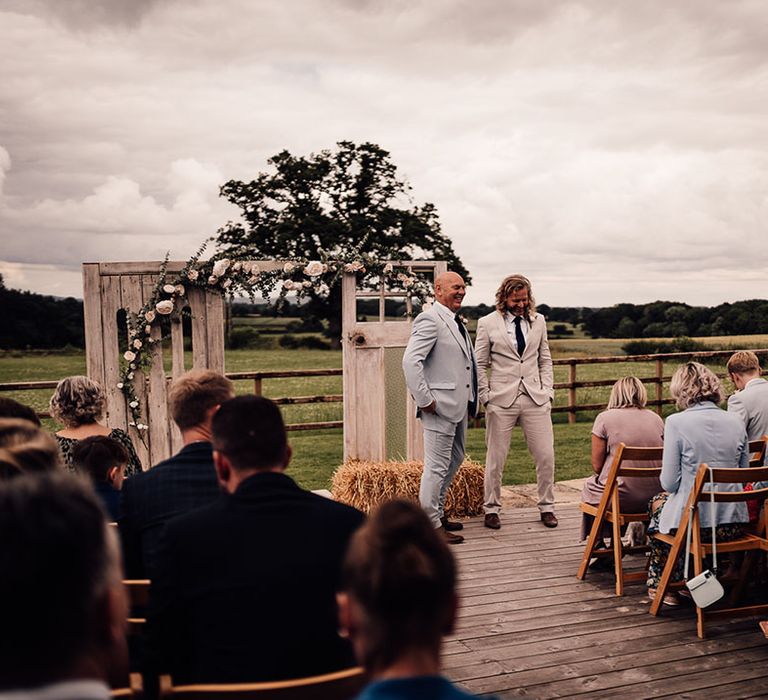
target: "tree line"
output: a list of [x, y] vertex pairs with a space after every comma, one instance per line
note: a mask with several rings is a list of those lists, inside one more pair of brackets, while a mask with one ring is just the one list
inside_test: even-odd
[[0, 349], [58, 349], [67, 346], [78, 348], [84, 348], [83, 301], [71, 297], [63, 299], [29, 292], [6, 288], [1, 274], [0, 277]]
[[[712, 307], [696, 306], [670, 301], [660, 301], [639, 305], [625, 303], [598, 309], [582, 309], [579, 321], [586, 333], [593, 337], [622, 338], [676, 337], [685, 336], [724, 336], [768, 333], [768, 299], [753, 299], [729, 303], [725, 303]], [[555, 321], [554, 313], [547, 318]]]

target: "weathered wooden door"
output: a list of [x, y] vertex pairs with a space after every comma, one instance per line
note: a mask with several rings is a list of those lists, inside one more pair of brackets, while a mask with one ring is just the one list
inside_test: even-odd
[[[403, 298], [402, 292], [390, 292], [382, 287], [377, 293], [358, 290], [354, 273], [345, 273], [343, 278], [342, 297], [342, 328], [344, 399], [344, 460], [361, 459], [379, 461], [390, 459], [423, 459], [423, 441], [420, 422], [416, 419], [414, 403], [406, 387], [402, 369], [402, 357], [410, 335], [412, 323], [410, 319], [387, 320], [385, 314], [385, 299], [390, 298]], [[358, 321], [357, 306], [358, 299], [379, 299], [378, 319], [371, 321]], [[448, 269], [445, 262], [398, 263], [410, 271], [430, 270], [436, 276]]]
[[[86, 344], [87, 374], [104, 388], [107, 401], [107, 421], [110, 427], [126, 430], [131, 437], [145, 470], [181, 448], [181, 435], [167, 412], [167, 382], [190, 368], [203, 368], [224, 372], [224, 345], [223, 298], [214, 292], [190, 286], [186, 293], [187, 305], [191, 314], [192, 367], [185, 367], [183, 330], [181, 321], [172, 322], [170, 338], [163, 343], [152, 344], [151, 368], [146, 376], [137, 369], [135, 383], [136, 393], [148, 431], [141, 432], [131, 424], [125, 397], [118, 387], [122, 350], [119, 345], [119, 325], [123, 309], [136, 313], [151, 296], [159, 277], [161, 262], [121, 263], [83, 263], [85, 336]], [[184, 267], [184, 262], [169, 262], [166, 269], [170, 278]], [[170, 357], [171, 377], [166, 377], [164, 359]], [[152, 328], [152, 338], [160, 338], [160, 326]]]

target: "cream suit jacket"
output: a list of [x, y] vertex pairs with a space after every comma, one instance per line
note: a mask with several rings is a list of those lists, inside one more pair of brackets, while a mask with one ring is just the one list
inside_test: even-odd
[[[542, 405], [554, 398], [553, 379], [553, 365], [547, 337], [546, 322], [543, 316], [537, 313], [532, 316], [525, 348], [522, 357], [518, 354], [513, 337], [508, 333], [504, 315], [497, 310], [479, 319], [477, 327], [475, 350], [478, 368], [479, 399], [482, 405], [489, 403], [507, 409], [515, 402], [523, 387], [530, 398], [538, 405]], [[490, 380], [487, 372], [490, 367]]]
[[414, 322], [411, 336], [406, 348], [402, 363], [407, 386], [418, 408], [417, 415], [421, 415], [420, 409], [436, 401], [436, 415], [452, 423], [462, 421], [468, 410], [468, 404], [473, 398], [473, 387], [477, 381], [477, 372], [473, 349], [470, 341], [462, 337], [452, 312], [436, 301], [431, 307], [418, 315]]

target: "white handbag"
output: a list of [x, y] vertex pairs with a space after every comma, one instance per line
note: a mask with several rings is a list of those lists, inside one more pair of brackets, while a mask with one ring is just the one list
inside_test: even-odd
[[690, 547], [692, 534], [692, 527], [693, 511], [696, 506], [695, 502], [691, 507], [689, 517], [686, 544], [684, 575], [684, 580], [693, 600], [699, 608], [704, 608], [721, 599], [724, 595], [724, 589], [716, 577], [717, 566], [715, 521], [716, 517], [714, 497], [714, 484], [711, 466], [709, 469], [710, 475], [711, 515], [712, 531], [712, 549], [713, 567], [688, 580]]

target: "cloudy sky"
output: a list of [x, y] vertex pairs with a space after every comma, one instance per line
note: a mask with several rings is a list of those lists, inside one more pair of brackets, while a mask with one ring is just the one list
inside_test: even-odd
[[701, 305], [768, 296], [768, 5], [762, 0], [610, 0], [575, 2], [548, 0], [19, 0], [0, 0], [0, 269], [8, 286], [53, 294], [82, 296], [80, 265], [83, 261], [118, 260], [184, 259], [239, 210], [218, 198], [218, 186], [230, 178], [251, 179], [282, 148], [299, 155], [332, 147], [338, 140], [371, 141], [385, 148], [413, 187], [414, 201], [435, 203], [444, 229], [475, 280], [466, 303], [489, 302], [500, 278], [514, 271], [530, 276], [538, 299], [552, 305], [600, 305], [670, 299]]

